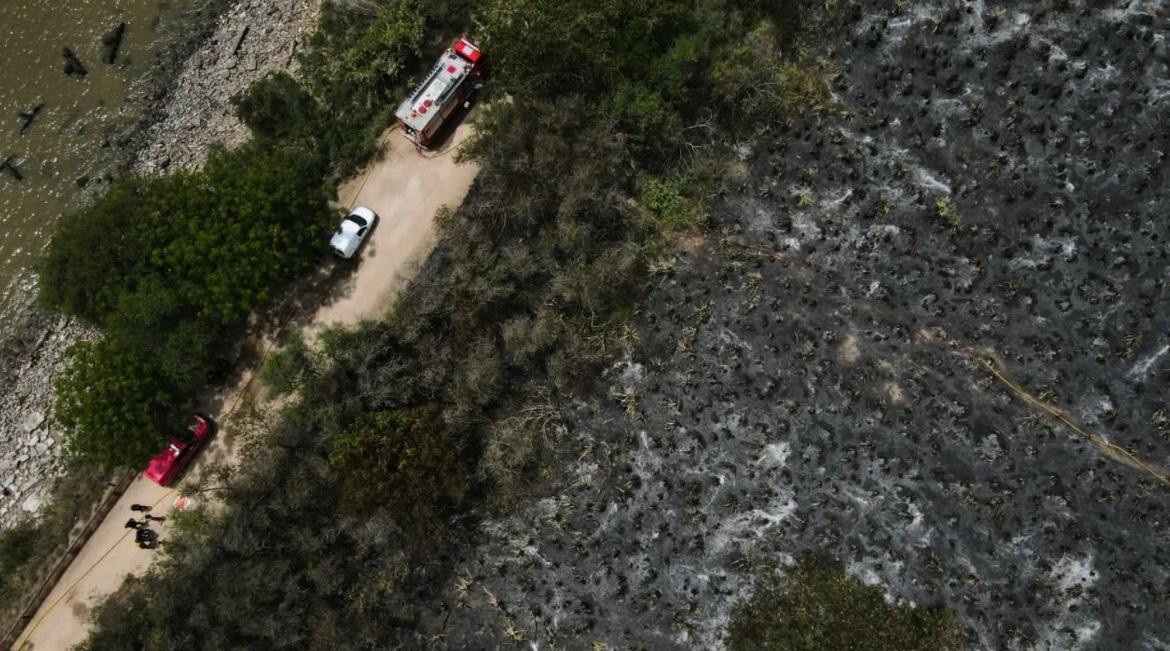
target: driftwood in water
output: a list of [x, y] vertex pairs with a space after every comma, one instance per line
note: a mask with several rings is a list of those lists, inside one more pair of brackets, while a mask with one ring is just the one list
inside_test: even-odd
[[103, 36], [102, 41], [103, 50], [102, 59], [104, 63], [109, 64], [115, 63], [125, 34], [126, 26], [126, 22], [120, 22], [115, 29]]
[[29, 129], [39, 113], [44, 108], [44, 102], [39, 102], [27, 111], [23, 111], [18, 114], [22, 124], [20, 131], [22, 136]]
[[237, 55], [245, 38], [250, 30], [250, 25], [245, 25], [238, 32], [232, 52], [233, 56]]
[[14, 162], [15, 156], [8, 156], [0, 165], [0, 172], [8, 172], [16, 181], [23, 181], [23, 176], [17, 167], [16, 167]]
[[67, 75], [80, 77], [88, 74], [87, 70], [75, 53], [70, 48], [66, 47], [63, 50], [63, 56], [65, 60], [64, 70]]

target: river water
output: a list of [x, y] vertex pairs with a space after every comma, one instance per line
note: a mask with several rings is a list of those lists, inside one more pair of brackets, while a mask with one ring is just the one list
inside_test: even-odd
[[[133, 82], [145, 75], [159, 48], [164, 47], [169, 26], [177, 21], [189, 0], [71, 0], [63, 3], [40, 0], [0, 0], [0, 125], [0, 161], [11, 160], [21, 179], [9, 170], [0, 170], [0, 315], [0, 335], [18, 308], [33, 297], [31, 268], [60, 217], [82, 206], [88, 193], [82, 186], [99, 184], [114, 156], [107, 140], [119, 126], [132, 119], [136, 107], [128, 105], [127, 94]], [[124, 38], [113, 65], [103, 62], [103, 38], [122, 22], [126, 23]], [[89, 73], [84, 76], [66, 76], [63, 49], [67, 47], [75, 52]], [[21, 115], [39, 105], [43, 106], [24, 133]]]

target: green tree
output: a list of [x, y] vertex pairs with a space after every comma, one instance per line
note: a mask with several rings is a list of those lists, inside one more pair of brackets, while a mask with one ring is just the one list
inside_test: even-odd
[[805, 558], [789, 571], [783, 582], [777, 582], [773, 576], [763, 576], [758, 580], [755, 594], [735, 608], [727, 637], [728, 646], [735, 651], [822, 651], [828, 649], [844, 649], [882, 651], [944, 651], [961, 649], [963, 638], [961, 630], [950, 610], [918, 608], [887, 603], [880, 587], [865, 585], [855, 578], [848, 576], [840, 564], [816, 558]]
[[173, 396], [167, 390], [156, 369], [145, 360], [139, 352], [116, 339], [107, 338], [96, 342], [78, 342], [68, 352], [69, 364], [56, 381], [55, 419], [68, 431], [67, 445], [70, 452], [108, 469], [125, 466], [136, 467], [157, 450], [164, 439], [165, 415], [172, 406]]
[[265, 365], [260, 375], [260, 380], [272, 395], [282, 395], [298, 390], [309, 379], [317, 374], [319, 363], [315, 353], [310, 349], [301, 334], [297, 332], [292, 335], [286, 345], [272, 356]]
[[392, 123], [394, 109], [404, 91], [407, 75], [419, 65], [427, 20], [411, 2], [388, 3], [370, 12], [369, 6], [327, 2], [322, 6], [317, 29], [299, 58], [303, 84], [319, 105], [316, 133], [319, 143], [333, 165], [335, 174], [343, 175], [354, 170], [377, 150], [378, 139], [385, 127]]
[[298, 81], [284, 71], [271, 72], [251, 85], [248, 89], [231, 100], [237, 115], [250, 129], [256, 137], [272, 140], [311, 140], [316, 134], [319, 119], [317, 102], [301, 85]]
[[37, 526], [31, 522], [25, 521], [8, 530], [0, 531], [0, 597], [7, 599], [14, 596], [17, 588], [17, 576], [24, 565], [34, 558], [40, 533]]
[[134, 246], [132, 226], [143, 218], [140, 180], [132, 178], [120, 182], [85, 211], [64, 219], [50, 240], [38, 264], [40, 301], [49, 308], [78, 316], [92, 323], [101, 324], [115, 308], [125, 287], [130, 283], [132, 270], [141, 258], [142, 251]]
[[400, 77], [409, 63], [420, 56], [425, 24], [423, 16], [412, 6], [402, 1], [387, 5], [378, 11], [371, 23], [350, 45], [339, 63], [341, 67], [338, 72], [353, 86], [365, 90], [366, 96], [362, 99], [371, 107], [387, 99], [386, 93]]
[[661, 164], [679, 144], [686, 117], [697, 114], [705, 103], [701, 95], [703, 78], [715, 37], [722, 34], [730, 12], [717, 0], [699, 3], [699, 9], [684, 0], [653, 0], [637, 3], [614, 0], [586, 3], [568, 3], [555, 0], [486, 0], [480, 13], [495, 74], [493, 85], [515, 96], [534, 98], [578, 94], [605, 100], [621, 132], [627, 135], [640, 161]]
[[151, 248], [155, 270], [167, 274], [187, 305], [191, 305], [199, 316], [224, 325], [235, 323], [271, 300], [273, 290], [316, 265], [320, 257], [332, 218], [320, 180], [323, 169], [313, 151], [295, 147], [269, 148], [248, 145], [244, 149], [213, 153], [194, 187], [184, 190], [192, 194], [177, 198], [177, 211], [167, 214], [170, 233], [160, 223], [156, 231], [167, 240]]
[[741, 41], [728, 47], [713, 65], [711, 75], [718, 101], [728, 110], [741, 118], [766, 118], [780, 116], [790, 120], [803, 112], [822, 109], [828, 104], [830, 94], [827, 76], [817, 69], [801, 66], [777, 56], [760, 56], [780, 50], [781, 32], [769, 19], [763, 19]]
[[447, 432], [437, 406], [375, 412], [335, 438], [329, 457], [330, 464], [341, 474], [341, 501], [344, 509], [353, 513], [367, 513], [384, 507], [422, 542], [432, 535], [440, 535], [444, 528], [443, 519], [463, 498], [466, 472], [454, 442]]

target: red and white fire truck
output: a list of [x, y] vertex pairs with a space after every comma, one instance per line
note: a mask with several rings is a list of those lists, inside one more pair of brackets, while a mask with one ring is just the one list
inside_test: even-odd
[[408, 139], [423, 147], [430, 146], [435, 135], [459, 108], [467, 106], [470, 95], [478, 86], [484, 67], [480, 49], [467, 38], [462, 38], [443, 53], [437, 63], [410, 97], [403, 101], [396, 112], [396, 118]]

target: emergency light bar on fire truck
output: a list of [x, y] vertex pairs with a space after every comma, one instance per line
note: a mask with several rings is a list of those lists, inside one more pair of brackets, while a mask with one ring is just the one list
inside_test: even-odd
[[436, 133], [458, 108], [464, 105], [477, 86], [477, 81], [484, 71], [479, 48], [466, 38], [462, 38], [443, 53], [434, 67], [415, 91], [397, 108], [396, 117], [406, 136], [420, 146], [429, 146]]

